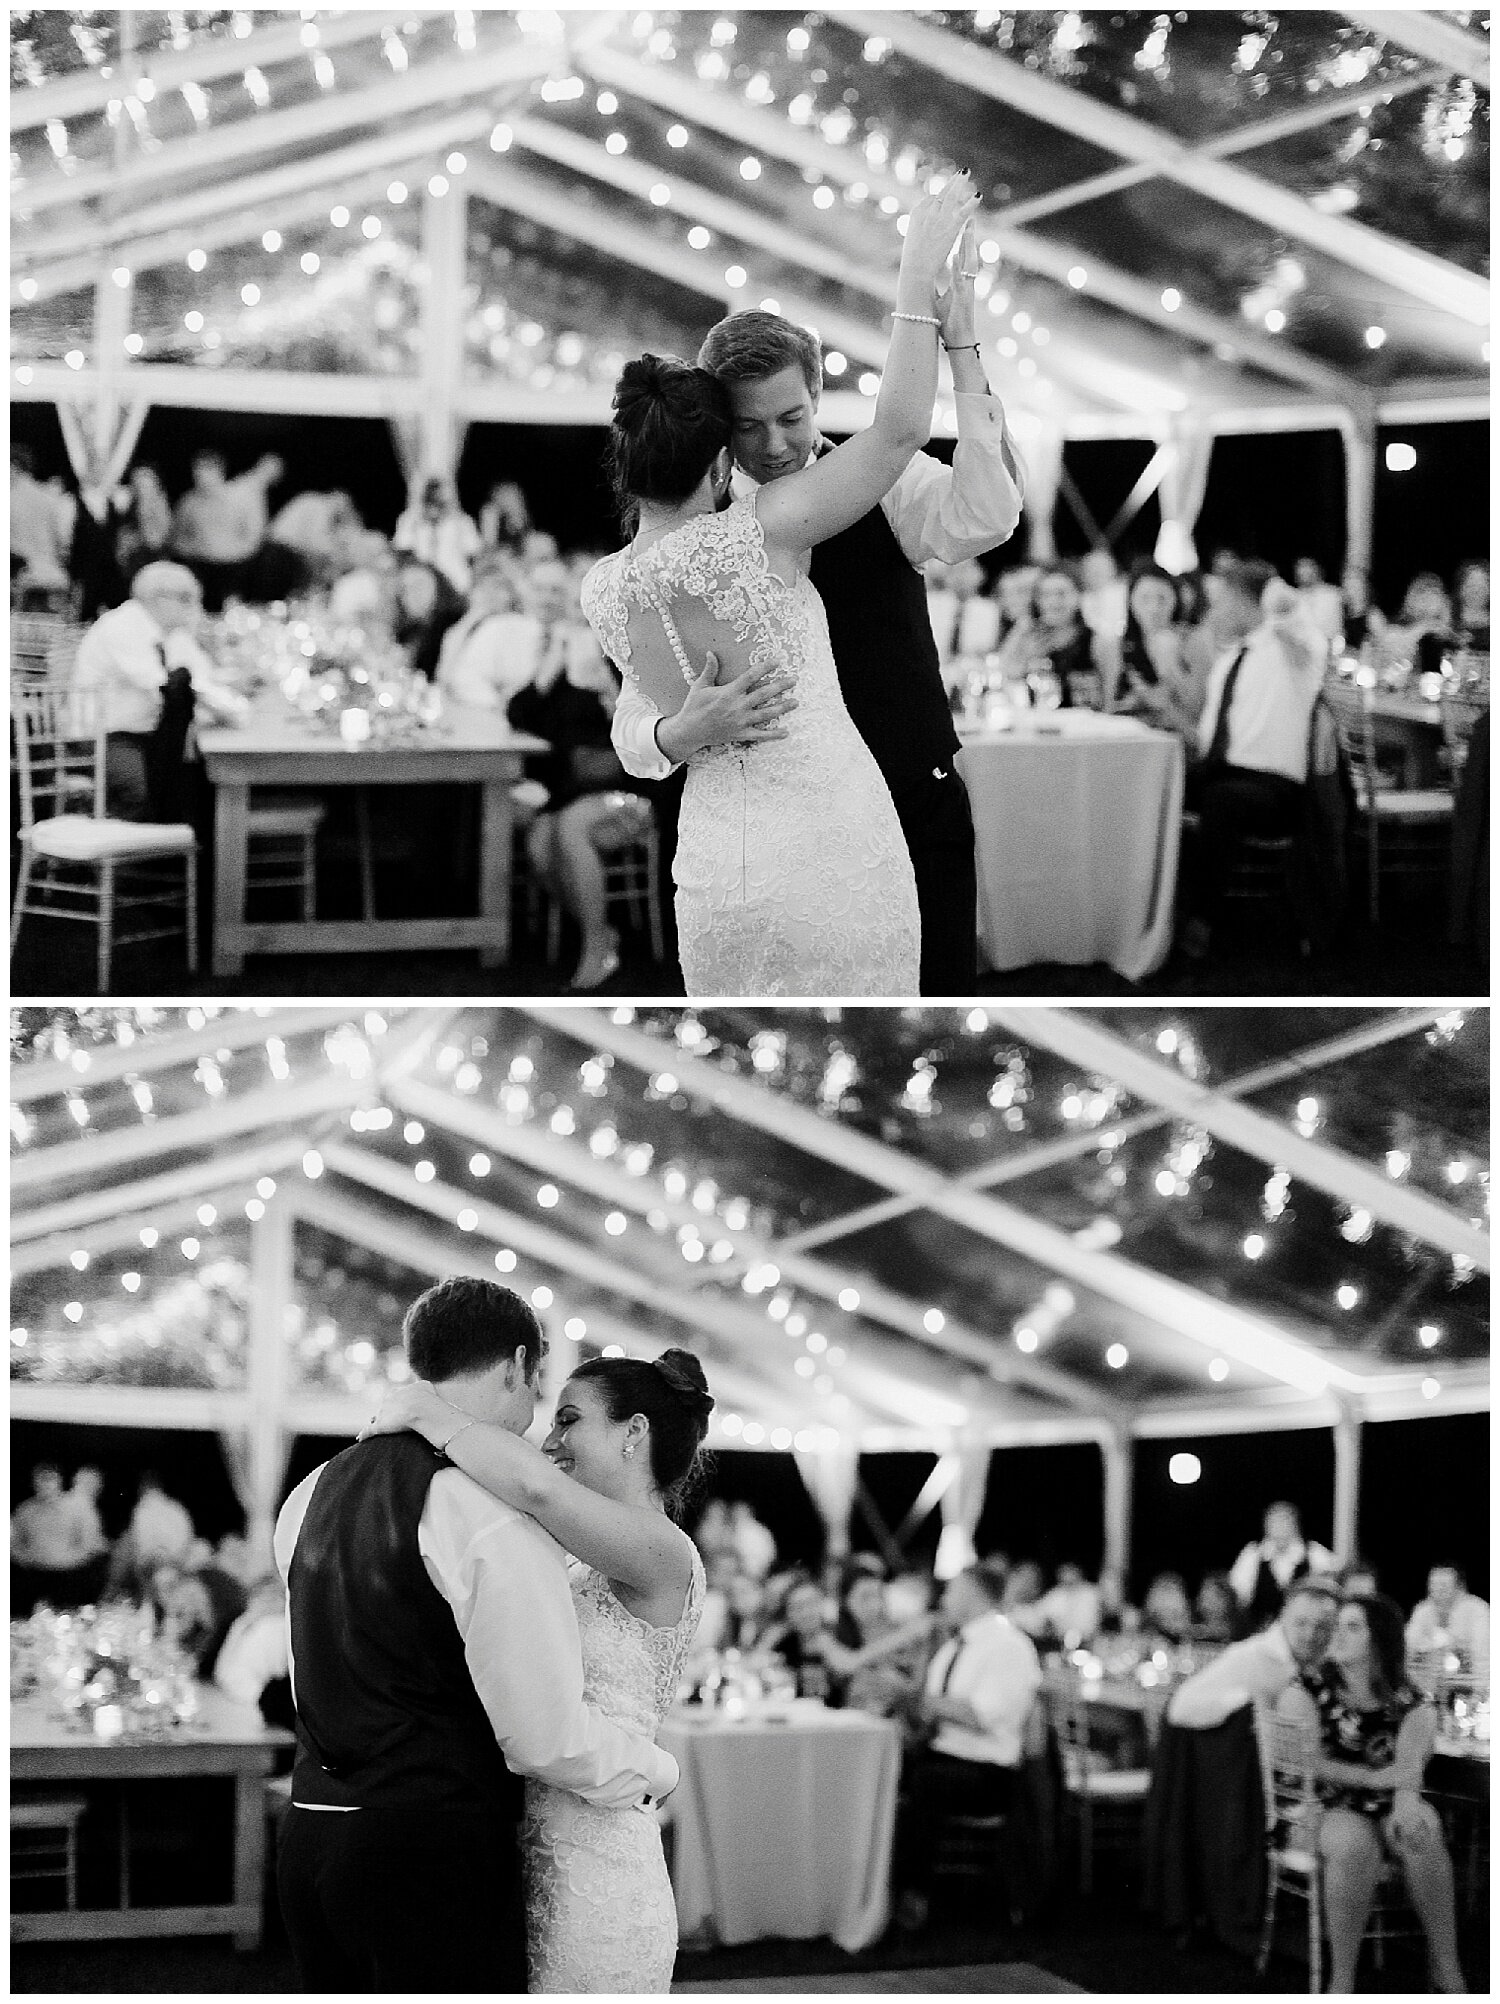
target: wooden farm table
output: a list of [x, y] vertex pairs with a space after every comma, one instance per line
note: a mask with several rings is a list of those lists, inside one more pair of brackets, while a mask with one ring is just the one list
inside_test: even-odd
[[1429, 700], [1419, 692], [1377, 689], [1370, 693], [1370, 710], [1377, 747], [1400, 758], [1402, 787], [1409, 789], [1435, 786], [1442, 776], [1438, 753], [1443, 743], [1441, 703]]
[[[197, 738], [215, 794], [215, 906], [212, 962], [214, 975], [240, 975], [248, 952], [297, 953], [477, 948], [482, 967], [504, 965], [510, 945], [511, 787], [521, 776], [523, 755], [546, 748], [542, 741], [511, 731], [502, 712], [457, 705], [448, 705], [439, 723], [412, 739], [351, 746], [295, 715], [277, 699], [257, 706], [244, 726], [202, 729]], [[407, 786], [478, 783], [482, 789], [478, 914], [470, 917], [246, 922], [245, 897], [251, 787]]]
[[145, 1782], [166, 1777], [234, 1776], [235, 1798], [232, 1900], [228, 1904], [134, 1907], [129, 1904], [128, 1853], [122, 1853], [120, 1907], [11, 1914], [11, 1938], [17, 1941], [232, 1933], [237, 1950], [257, 1948], [262, 1936], [266, 1817], [263, 1790], [279, 1749], [292, 1745], [292, 1735], [264, 1724], [257, 1708], [234, 1703], [212, 1686], [200, 1685], [197, 1718], [163, 1738], [104, 1740], [54, 1715], [49, 1706], [31, 1699], [11, 1705], [11, 1787], [44, 1783]]

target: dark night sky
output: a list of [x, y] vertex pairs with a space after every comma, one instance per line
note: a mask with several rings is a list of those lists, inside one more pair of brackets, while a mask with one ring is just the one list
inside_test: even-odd
[[[1307, 1534], [1327, 1543], [1331, 1532], [1334, 1451], [1327, 1429], [1141, 1442], [1136, 1451], [1131, 1591], [1137, 1595], [1159, 1569], [1180, 1571], [1193, 1589], [1205, 1571], [1227, 1567], [1243, 1544], [1258, 1534], [1265, 1504], [1283, 1497], [1300, 1505]], [[1365, 1426], [1360, 1541], [1387, 1588], [1407, 1607], [1420, 1598], [1428, 1566], [1443, 1558], [1464, 1568], [1475, 1591], [1489, 1598], [1489, 1416], [1468, 1414]], [[215, 1435], [22, 1423], [12, 1425], [11, 1503], [29, 1492], [29, 1470], [37, 1459], [54, 1459], [67, 1471], [87, 1460], [106, 1472], [105, 1528], [123, 1529], [139, 1470], [152, 1465], [189, 1506], [202, 1533], [215, 1538], [242, 1523]], [[1091, 1446], [1008, 1449], [994, 1455], [977, 1541], [981, 1554], [1000, 1550], [1013, 1560], [1034, 1556], [1049, 1570], [1070, 1555], [1094, 1573], [1102, 1550], [1102, 1467]], [[704, 1493], [747, 1499], [777, 1536], [782, 1562], [818, 1562], [822, 1548], [821, 1524], [789, 1454], [717, 1452]], [[865, 1456], [860, 1477], [888, 1527], [898, 1525], [934, 1465], [931, 1454]], [[343, 1443], [305, 1437], [295, 1443], [286, 1482], [287, 1489]], [[1166, 1474], [1169, 1457], [1184, 1449], [1200, 1456], [1203, 1476], [1191, 1489], [1172, 1485]], [[934, 1514], [913, 1540], [914, 1552], [931, 1562], [940, 1521]], [[856, 1515], [854, 1545], [876, 1547]]]
[[[1224, 438], [1216, 444], [1197, 541], [1204, 562], [1218, 545], [1270, 559], [1287, 574], [1298, 555], [1312, 554], [1335, 576], [1342, 558], [1344, 524], [1343, 447], [1334, 432]], [[1488, 552], [1488, 424], [1472, 422], [1400, 428], [1382, 436], [1373, 570], [1376, 600], [1394, 610], [1414, 572], [1431, 567], [1449, 580], [1461, 562]], [[234, 472], [272, 449], [287, 462], [287, 480], [272, 499], [278, 502], [307, 486], [345, 486], [371, 525], [390, 530], [403, 503], [402, 481], [387, 429], [380, 421], [154, 409], [148, 416], [135, 457], [156, 464], [173, 497], [188, 483], [191, 453], [206, 442], [224, 449]], [[474, 425], [460, 467], [461, 499], [475, 511], [495, 480], [514, 477], [527, 491], [536, 520], [566, 548], [614, 546], [614, 516], [601, 466], [605, 433], [590, 427]], [[1083, 442], [1069, 445], [1065, 463], [1097, 520], [1108, 522], [1151, 455], [1146, 442]], [[43, 472], [67, 470], [55, 413], [50, 405], [23, 403], [12, 406], [13, 437], [35, 445]], [[1124, 560], [1150, 551], [1160, 519], [1152, 501], [1124, 534], [1116, 552]], [[1383, 471], [1383, 444], [1396, 436], [1416, 446], [1417, 466], [1403, 475]], [[1055, 530], [1063, 554], [1078, 554], [1087, 545], [1084, 534], [1060, 501]], [[1019, 560], [1020, 548], [997, 555], [991, 564]], [[949, 457], [950, 444], [937, 442], [938, 456]]]

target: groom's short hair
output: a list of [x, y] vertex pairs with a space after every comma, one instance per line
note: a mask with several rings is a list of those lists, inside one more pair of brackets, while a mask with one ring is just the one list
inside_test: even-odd
[[415, 1376], [439, 1384], [454, 1378], [476, 1375], [500, 1363], [508, 1363], [519, 1349], [525, 1350], [527, 1378], [535, 1376], [547, 1349], [540, 1322], [532, 1307], [511, 1289], [483, 1279], [460, 1276], [441, 1281], [422, 1294], [408, 1309], [403, 1326], [404, 1345]]
[[726, 383], [762, 380], [793, 364], [800, 370], [815, 404], [823, 388], [822, 350], [815, 334], [776, 313], [755, 309], [735, 313], [717, 323], [705, 338], [698, 355], [698, 365]]

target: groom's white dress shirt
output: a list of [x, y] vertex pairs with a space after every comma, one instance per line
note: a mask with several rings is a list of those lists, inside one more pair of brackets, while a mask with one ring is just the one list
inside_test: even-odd
[[[979, 555], [1007, 539], [1019, 522], [1025, 488], [1025, 469], [1006, 421], [1002, 399], [990, 393], [955, 394], [957, 440], [951, 467], [924, 453], [917, 453], [879, 504], [907, 560], [918, 570], [934, 558], [950, 564]], [[626, 677], [612, 723], [612, 741], [626, 771], [639, 778], [662, 779], [675, 769], [656, 743], [655, 728], [661, 713]], [[757, 486], [737, 467], [733, 477], [733, 494], [742, 499]]]
[[[581, 1651], [562, 1549], [535, 1520], [496, 1500], [458, 1469], [443, 1468], [433, 1477], [419, 1524], [418, 1547], [429, 1577], [453, 1613], [464, 1647], [466, 1665], [508, 1767], [608, 1808], [642, 1807], [672, 1792], [679, 1774], [672, 1756], [617, 1725], [584, 1701]], [[289, 1582], [292, 1553], [321, 1468], [312, 1472], [288, 1497], [278, 1518], [273, 1545], [278, 1569]], [[294, 1697], [296, 1680], [288, 1613], [288, 1653]]]

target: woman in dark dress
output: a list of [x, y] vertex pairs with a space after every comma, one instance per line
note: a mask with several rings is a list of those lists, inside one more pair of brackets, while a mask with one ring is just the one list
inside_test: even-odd
[[1317, 1794], [1324, 1807], [1319, 1831], [1331, 1965], [1329, 1992], [1352, 1993], [1357, 1960], [1376, 1886], [1387, 1857], [1400, 1863], [1410, 1898], [1426, 1931], [1435, 1988], [1456, 1993], [1466, 1989], [1457, 1956], [1452, 1869], [1439, 1817], [1420, 1792], [1435, 1736], [1435, 1709], [1407, 1680], [1402, 1610], [1385, 1595], [1350, 1596], [1342, 1602], [1327, 1659], [1282, 1698], [1281, 1711], [1302, 1723]]
[[598, 989], [619, 967], [618, 936], [607, 920], [603, 855], [642, 835], [652, 823], [652, 809], [627, 776], [612, 747], [610, 733], [619, 684], [601, 654], [580, 633], [581, 647], [548, 650], [533, 679], [510, 699], [506, 715], [515, 730], [546, 739], [552, 750], [528, 769], [545, 786], [549, 797], [526, 833], [530, 863], [578, 925], [583, 947], [570, 987], [577, 992]]

